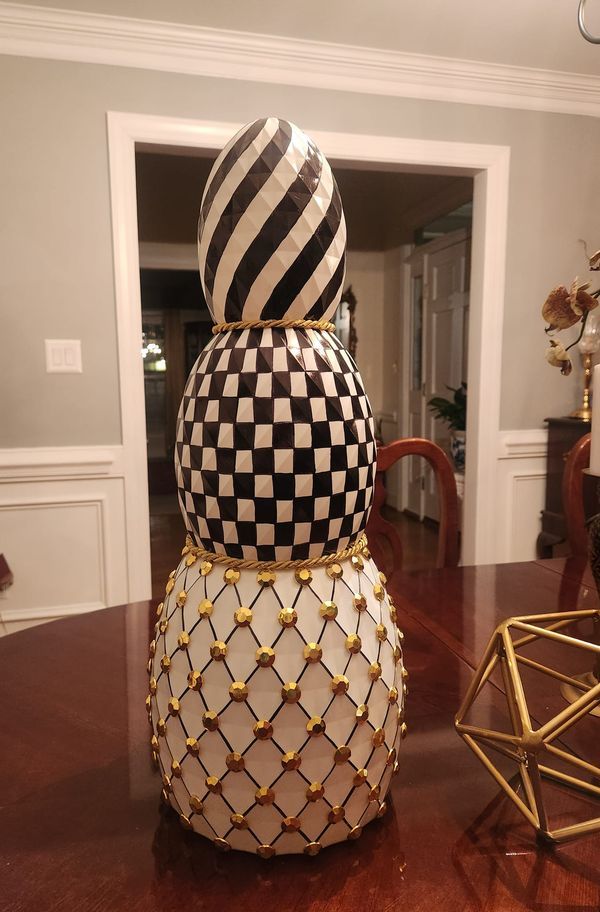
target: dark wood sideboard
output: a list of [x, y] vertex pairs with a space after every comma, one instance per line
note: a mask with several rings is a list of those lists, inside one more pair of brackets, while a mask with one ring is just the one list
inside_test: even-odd
[[[570, 450], [581, 437], [590, 432], [592, 422], [570, 417], [544, 419], [548, 425], [547, 470], [545, 505], [541, 515], [542, 527], [537, 540], [537, 551], [539, 559], [565, 556], [569, 554], [569, 548], [566, 539], [566, 523], [563, 509], [562, 490], [562, 483], [565, 461]], [[600, 510], [597, 492], [597, 479], [591, 476], [584, 476], [584, 500], [586, 516], [590, 517]]]

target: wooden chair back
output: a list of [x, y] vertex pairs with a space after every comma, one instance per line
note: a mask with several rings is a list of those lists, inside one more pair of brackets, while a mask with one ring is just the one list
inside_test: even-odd
[[563, 506], [567, 529], [567, 539], [573, 556], [580, 557], [588, 557], [588, 537], [583, 495], [583, 470], [589, 467], [590, 458], [591, 434], [589, 433], [580, 438], [568, 453], [565, 463], [562, 484], [562, 492]]
[[374, 499], [366, 530], [370, 550], [377, 566], [384, 572], [388, 579], [402, 566], [402, 542], [394, 526], [384, 518], [381, 511], [385, 501], [384, 473], [395, 463], [406, 456], [421, 456], [432, 466], [436, 479], [440, 505], [440, 516], [436, 567], [452, 567], [458, 565], [459, 554], [458, 507], [457, 489], [452, 466], [443, 450], [430, 440], [419, 438], [406, 438], [378, 447]]

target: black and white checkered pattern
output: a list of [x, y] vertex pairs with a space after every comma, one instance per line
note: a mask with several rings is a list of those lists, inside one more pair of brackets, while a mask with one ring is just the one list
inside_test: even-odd
[[202, 201], [198, 230], [198, 244], [200, 275], [207, 304], [215, 322], [264, 319], [330, 319], [341, 298], [345, 269], [346, 226], [339, 192], [329, 164], [314, 143], [296, 126], [274, 116], [250, 123], [235, 135], [219, 155], [208, 178]]
[[199, 356], [186, 386], [179, 413], [175, 460], [180, 503], [188, 530], [201, 547], [235, 557], [265, 561], [308, 558], [343, 549], [364, 529], [373, 494], [375, 453], [374, 429], [371, 409], [356, 365], [334, 334], [312, 330], [262, 328], [218, 334]]

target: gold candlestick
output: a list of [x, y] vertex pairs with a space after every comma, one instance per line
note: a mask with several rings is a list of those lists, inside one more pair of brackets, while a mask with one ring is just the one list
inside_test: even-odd
[[590, 400], [592, 373], [592, 354], [586, 351], [582, 356], [584, 372], [584, 383], [582, 405], [580, 408], [571, 413], [571, 417], [577, 418], [591, 422], [592, 414]]

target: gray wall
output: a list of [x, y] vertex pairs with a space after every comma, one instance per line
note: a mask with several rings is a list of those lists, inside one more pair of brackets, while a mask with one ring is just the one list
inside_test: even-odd
[[[577, 238], [586, 238], [592, 247], [600, 242], [600, 216], [595, 198], [600, 127], [595, 119], [383, 97], [211, 79], [101, 66], [5, 57], [0, 58], [0, 124], [0, 189], [2, 204], [0, 295], [3, 369], [0, 390], [0, 446], [78, 445], [119, 442], [120, 430], [105, 111], [115, 110], [245, 122], [266, 113], [278, 113], [307, 128], [510, 145], [512, 149], [502, 389], [502, 428], [539, 427], [544, 416], [567, 413], [577, 402], [575, 378], [565, 379], [543, 363], [544, 341], [539, 310], [549, 288], [584, 273], [585, 264]], [[82, 338], [84, 369], [83, 375], [45, 375], [43, 341], [46, 337]]]

